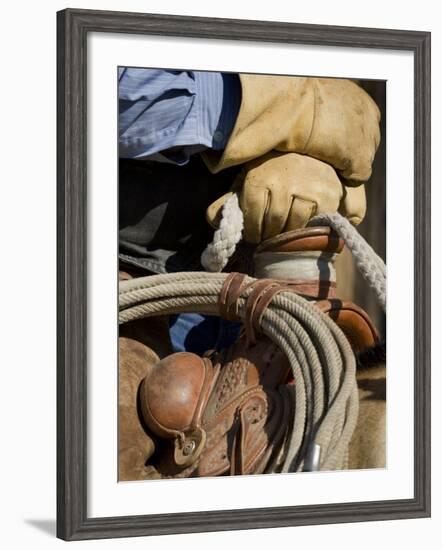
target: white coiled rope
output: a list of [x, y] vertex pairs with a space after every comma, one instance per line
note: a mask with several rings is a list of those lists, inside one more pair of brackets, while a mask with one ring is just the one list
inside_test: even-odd
[[380, 304], [385, 312], [386, 306], [386, 267], [385, 263], [351, 223], [343, 215], [337, 213], [326, 213], [318, 215], [310, 220], [309, 225], [322, 225], [331, 226], [339, 235], [344, 241], [346, 245], [351, 252], [357, 267], [367, 283], [374, 291]]
[[[354, 354], [347, 339], [337, 325], [310, 302], [291, 292], [282, 292], [273, 297], [261, 320], [261, 329], [286, 355], [292, 368], [295, 384], [283, 388], [293, 399], [293, 417], [290, 424], [290, 432], [286, 438], [282, 454], [270, 467], [270, 471], [290, 472], [305, 469], [311, 449], [320, 449], [319, 469], [326, 470], [341, 469], [347, 466], [348, 446], [356, 424], [358, 411], [358, 397], [355, 373], [356, 366]], [[212, 274], [201, 272], [185, 273], [149, 276], [120, 282], [119, 295], [119, 322], [123, 323], [149, 316], [194, 312], [211, 315], [219, 315], [219, 294], [227, 274]], [[241, 321], [245, 318], [246, 301], [251, 289], [246, 287], [238, 300], [238, 311]], [[250, 283], [256, 279], [247, 278], [245, 282]]]

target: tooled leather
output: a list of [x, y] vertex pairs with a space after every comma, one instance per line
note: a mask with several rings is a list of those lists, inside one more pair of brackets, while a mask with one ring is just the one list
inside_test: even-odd
[[[235, 473], [257, 473], [265, 467], [266, 460], [281, 440], [288, 418], [283, 415], [287, 414], [284, 402], [276, 388], [285, 381], [290, 370], [289, 363], [279, 348], [266, 338], [262, 338], [253, 349], [248, 348], [243, 334], [238, 343], [225, 352], [213, 357], [224, 364], [205, 411], [202, 425], [207, 434], [206, 445], [198, 464], [197, 475], [221, 475], [226, 472]], [[240, 453], [242, 467], [237, 469], [238, 457], [235, 453]]]
[[[214, 401], [213, 414], [215, 415], [227, 405], [232, 398], [242, 389], [247, 387], [246, 380], [248, 366], [246, 361], [239, 358], [236, 362], [232, 363], [226, 368], [223, 369], [223, 375], [220, 381], [220, 384], [216, 385], [211, 397]], [[208, 405], [207, 409], [210, 410], [210, 406]]]
[[[208, 436], [206, 442], [206, 446], [198, 464], [198, 475], [220, 475], [230, 469], [231, 449], [238, 431], [238, 415], [241, 408], [258, 396], [262, 398], [263, 391], [262, 388], [256, 387], [248, 390], [235, 398], [224, 408], [219, 411], [218, 414], [205, 420], [203, 424]], [[263, 410], [260, 420], [261, 429], [264, 427], [266, 421], [267, 405]]]
[[266, 459], [275, 447], [280, 444], [283, 434], [281, 428], [289, 418], [283, 418], [285, 410], [283, 400], [277, 391], [265, 390], [259, 385], [239, 396], [209, 421], [204, 426], [208, 434], [206, 445], [195, 472], [200, 476], [208, 476], [221, 475], [228, 472], [232, 475], [259, 473], [265, 468]]
[[[237, 343], [224, 352], [212, 355], [216, 370], [220, 366], [220, 371], [203, 410], [200, 425], [206, 436], [205, 446], [201, 454], [193, 464], [181, 469], [174, 463], [172, 455], [172, 442], [165, 441], [156, 458], [155, 468], [161, 477], [169, 477], [217, 476], [231, 472], [256, 473], [262, 472], [275, 447], [279, 446], [289, 419], [283, 399], [276, 388], [286, 380], [290, 368], [287, 360], [279, 348], [264, 337], [251, 349], [246, 346], [244, 334]], [[262, 386], [265, 379], [267, 387]]]
[[276, 449], [279, 449], [289, 423], [291, 407], [289, 401], [276, 391], [266, 391], [267, 404], [266, 421], [262, 426], [263, 414], [260, 418], [256, 416], [256, 410], [248, 405], [241, 409], [239, 416], [239, 426], [232, 450], [232, 457], [230, 461], [230, 475], [252, 474], [259, 474], [264, 472], [269, 461]]
[[[232, 365], [232, 368], [241, 368], [240, 365], [245, 365], [245, 370], [247, 377], [245, 382], [246, 386], [262, 385], [266, 388], [274, 389], [284, 382], [291, 371], [289, 363], [285, 356], [283, 351], [266, 336], [260, 335], [255, 345], [251, 347], [248, 346], [245, 333], [241, 333], [237, 341], [226, 350], [212, 357], [214, 362], [223, 365], [218, 383], [221, 384], [222, 376], [226, 376]], [[229, 369], [225, 368], [229, 365]]]
[[254, 471], [254, 467], [264, 453], [270, 442], [267, 432], [271, 433], [275, 430], [269, 429], [270, 424], [274, 422], [274, 416], [280, 416], [274, 413], [276, 407], [274, 407], [269, 395], [261, 396], [256, 395], [247, 401], [238, 411], [237, 420], [237, 427], [235, 437], [233, 441], [230, 460], [230, 475], [240, 475], [250, 473]]

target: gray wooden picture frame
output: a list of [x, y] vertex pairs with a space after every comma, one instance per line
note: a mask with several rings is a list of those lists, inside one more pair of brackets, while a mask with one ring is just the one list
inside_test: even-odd
[[[215, 531], [425, 517], [430, 516], [430, 32], [424, 32], [239, 20], [68, 9], [57, 13], [57, 119], [58, 129], [57, 144], [58, 240], [57, 307], [57, 537], [69, 540]], [[336, 504], [277, 507], [183, 513], [87, 518], [87, 215], [87, 127], [86, 118], [87, 96], [87, 37], [90, 32], [121, 33], [352, 47], [412, 51], [414, 56], [415, 125], [414, 130], [415, 259], [414, 270], [414, 378], [415, 388], [414, 411], [414, 497], [410, 499]]]

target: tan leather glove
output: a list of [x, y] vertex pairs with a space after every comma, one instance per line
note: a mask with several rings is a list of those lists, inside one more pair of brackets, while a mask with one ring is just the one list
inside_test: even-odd
[[338, 211], [354, 225], [359, 225], [364, 219], [366, 212], [366, 196], [364, 183], [356, 187], [352, 187], [343, 185], [343, 196], [340, 203]]
[[[247, 242], [256, 244], [287, 231], [304, 227], [313, 216], [320, 213], [340, 211], [355, 224], [361, 221], [365, 213], [365, 192], [363, 186], [349, 190], [345, 188], [333, 168], [329, 165], [315, 159], [295, 153], [282, 154], [273, 152], [245, 164], [242, 171], [235, 182], [233, 188], [239, 190], [239, 201], [244, 217], [244, 238]], [[219, 223], [222, 206], [231, 194], [225, 195], [210, 205], [207, 211], [207, 218], [210, 224], [216, 227]]]
[[367, 93], [354, 82], [344, 79], [333, 79], [241, 74], [242, 99], [237, 119], [224, 151], [206, 151], [202, 155], [209, 169], [215, 173], [227, 167], [242, 164], [274, 150], [282, 152], [297, 152], [323, 161], [333, 166], [340, 176], [347, 180], [347, 185], [359, 185], [370, 177], [372, 164], [380, 139], [379, 121], [380, 113], [376, 104]]
[[202, 477], [222, 475], [255, 474], [263, 473], [273, 455], [281, 446], [293, 415], [291, 394], [279, 388], [289, 379], [291, 370], [287, 358], [279, 348], [265, 337], [261, 337], [255, 344], [251, 346], [244, 333], [237, 342], [222, 352], [202, 358], [193, 353], [181, 352], [170, 355], [153, 367], [142, 383], [140, 390], [140, 407], [145, 425], [159, 442], [152, 478], [165, 477]]

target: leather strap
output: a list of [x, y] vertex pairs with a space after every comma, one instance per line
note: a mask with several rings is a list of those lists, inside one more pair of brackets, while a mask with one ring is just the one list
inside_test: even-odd
[[244, 282], [247, 276], [241, 273], [231, 272], [226, 278], [221, 289], [218, 301], [221, 317], [228, 320], [235, 321], [239, 321], [238, 312], [238, 305], [237, 301], [240, 296], [247, 286]]
[[285, 285], [281, 285], [278, 281], [270, 280], [262, 280], [252, 285], [255, 287], [248, 297], [246, 305], [245, 326], [246, 333], [249, 345], [256, 343], [256, 333], [261, 331], [261, 323], [264, 312], [274, 298], [274, 296], [281, 292], [287, 291], [294, 292], [293, 288]]
[[255, 315], [258, 304], [263, 303], [263, 302], [268, 304], [266, 298], [272, 290], [277, 288], [281, 285], [276, 281], [267, 279], [263, 279], [251, 284], [252, 290], [247, 299], [245, 311], [245, 317], [244, 324], [247, 340], [249, 346], [256, 343], [256, 331], [260, 331], [259, 323], [256, 323]]

